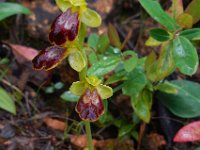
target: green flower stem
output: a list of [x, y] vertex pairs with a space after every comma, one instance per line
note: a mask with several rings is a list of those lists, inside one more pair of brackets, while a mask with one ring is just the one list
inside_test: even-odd
[[89, 150], [94, 150], [93, 144], [92, 141], [92, 137], [91, 133], [90, 122], [89, 121], [85, 121], [86, 133], [88, 142], [88, 146]]
[[[85, 126], [86, 130], [87, 139], [88, 145], [89, 150], [94, 150], [94, 149], [92, 141], [92, 137], [90, 123], [89, 121], [84, 121]], [[86, 53], [84, 48], [83, 47], [83, 42], [85, 38], [86, 32], [86, 28], [84, 24], [81, 24], [81, 30], [80, 34], [81, 32], [80, 36], [81, 38], [79, 39], [82, 39], [80, 43], [82, 43], [78, 46], [80, 46], [80, 50], [83, 54], [86, 61], [86, 64], [87, 62], [88, 61], [87, 58]], [[87, 72], [87, 65], [88, 65], [87, 63], [86, 66], [80, 73], [79, 71], [79, 79], [80, 81], [85, 80], [85, 79]]]

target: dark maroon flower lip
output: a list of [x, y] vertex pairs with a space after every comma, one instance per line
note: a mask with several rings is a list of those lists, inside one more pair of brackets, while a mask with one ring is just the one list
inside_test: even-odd
[[43, 70], [41, 69], [48, 70], [49, 70], [55, 67], [66, 57], [67, 53], [67, 49], [62, 47], [56, 46], [51, 46], [44, 50], [40, 51], [38, 55], [32, 60], [33, 66], [34, 69], [39, 70]]
[[51, 43], [55, 43], [57, 45], [63, 45], [68, 41], [74, 41], [78, 34], [79, 26], [79, 16], [78, 12], [72, 12], [71, 8], [70, 8], [56, 18], [53, 23], [51, 27], [51, 29], [49, 35], [49, 39]]
[[102, 115], [104, 111], [104, 107], [103, 102], [96, 89], [91, 90], [91, 89], [88, 88], [83, 94], [80, 98], [76, 106], [76, 110], [82, 120], [86, 120], [94, 122], [94, 121], [98, 120], [98, 118]]

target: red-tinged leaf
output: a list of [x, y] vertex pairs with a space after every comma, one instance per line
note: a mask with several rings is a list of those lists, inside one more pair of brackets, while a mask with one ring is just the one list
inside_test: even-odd
[[20, 45], [10, 44], [8, 45], [10, 45], [15, 56], [17, 60], [17, 61], [22, 63], [27, 61], [31, 61], [38, 53], [38, 52], [37, 50], [33, 48]]
[[178, 131], [173, 140], [175, 141], [173, 142], [192, 142], [200, 140], [200, 121], [197, 121], [193, 122], [183, 127]]
[[78, 34], [79, 24], [79, 14], [76, 12], [72, 12], [70, 8], [56, 18], [51, 27], [51, 30], [49, 34], [49, 38], [50, 42], [55, 43], [57, 45], [63, 45], [68, 41], [74, 41]]

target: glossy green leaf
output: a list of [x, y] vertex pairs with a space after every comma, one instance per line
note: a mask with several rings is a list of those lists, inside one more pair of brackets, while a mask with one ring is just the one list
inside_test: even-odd
[[55, 0], [56, 2], [56, 4], [62, 12], [65, 12], [68, 8], [72, 7], [72, 5], [69, 1], [59, 0]]
[[79, 72], [86, 66], [86, 62], [85, 59], [80, 51], [76, 51], [76, 52], [70, 54], [68, 58], [70, 66], [75, 70], [78, 72]]
[[81, 17], [81, 21], [85, 24], [90, 27], [97, 27], [101, 25], [102, 19], [101, 21], [101, 16], [95, 11], [91, 9], [87, 8], [82, 14]]
[[193, 75], [196, 71], [199, 63], [198, 58], [197, 52], [196, 49], [189, 40], [184, 37], [180, 36], [173, 41], [173, 55], [176, 66], [178, 67], [181, 73], [188, 75]]
[[158, 28], [157, 28], [150, 30], [149, 34], [151, 34], [149, 35], [158, 41], [162, 42], [165, 41], [169, 40], [170, 38], [170, 34], [165, 30]]
[[108, 34], [111, 45], [120, 49], [121, 49], [122, 44], [120, 40], [119, 36], [115, 27], [113, 27], [115, 26], [110, 23], [108, 27]]
[[75, 95], [69, 91], [67, 91], [63, 93], [60, 97], [64, 100], [68, 102], [77, 102], [79, 98], [80, 97]]
[[76, 81], [78, 82], [73, 82], [69, 89], [71, 93], [72, 93], [77, 96], [81, 96], [84, 92], [86, 89], [86, 85], [84, 81]]
[[187, 6], [189, 7], [187, 7], [185, 12], [189, 14], [193, 17], [193, 24], [197, 23], [200, 19], [200, 14], [199, 16], [200, 12], [200, 8], [199, 10], [200, 6], [200, 0], [192, 0], [192, 2]]
[[175, 69], [175, 64], [174, 60], [172, 56], [173, 42], [170, 41], [170, 42], [163, 43], [161, 47], [161, 50], [160, 55], [158, 59], [157, 64], [156, 77], [154, 81], [158, 81], [162, 80], [171, 74]]
[[159, 92], [157, 96], [160, 101], [173, 113], [178, 116], [184, 118], [189, 118], [198, 117], [200, 114], [200, 92], [200, 84], [193, 82], [185, 80], [175, 80], [170, 82], [176, 86], [177, 86], [177, 90], [178, 92], [174, 94], [170, 94], [164, 93]]
[[120, 62], [120, 58], [117, 56], [112, 56], [108, 57], [104, 57], [104, 58], [93, 65], [91, 66], [93, 67], [89, 68], [87, 73], [89, 77], [90, 76], [93, 75], [98, 76], [102, 76], [110, 72], [115, 69]]
[[105, 81], [105, 84], [110, 84], [125, 80], [127, 79], [126, 76], [126, 72], [125, 71], [121, 71], [116, 73], [115, 73], [111, 76], [110, 76], [108, 80]]
[[151, 110], [152, 102], [152, 93], [150, 91], [146, 90], [143, 91], [139, 94], [136, 96], [132, 96], [131, 99], [131, 104], [134, 110], [134, 114], [135, 112], [137, 116], [144, 121], [144, 122], [149, 123], [151, 115], [151, 111], [149, 110]]
[[16, 108], [14, 102], [11, 97], [4, 89], [0, 87], [0, 96], [1, 94], [0, 99], [0, 108], [5, 110], [13, 114], [16, 114]]
[[178, 24], [183, 28], [192, 28], [193, 22], [193, 17], [189, 14], [185, 13], [183, 13], [176, 18], [178, 19], [176, 19]]
[[158, 90], [165, 93], [173, 94], [177, 94], [178, 92], [177, 86], [176, 85], [169, 82], [166, 82], [162, 83], [154, 87], [155, 90]]
[[131, 56], [127, 59], [123, 60], [124, 69], [128, 72], [130, 72], [137, 66], [138, 58], [137, 54], [135, 52], [131, 51], [125, 51], [123, 54], [124, 57]]
[[174, 31], [180, 27], [176, 24], [175, 20], [172, 19], [162, 8], [159, 3], [155, 0], [139, 0], [140, 3], [143, 7], [150, 15], [150, 16], [162, 25], [164, 26], [171, 31]]
[[193, 29], [188, 29], [181, 32], [180, 31], [180, 36], [186, 37], [187, 39], [192, 40], [200, 40], [200, 28], [191, 28]]
[[97, 51], [97, 52], [102, 53], [103, 53], [108, 49], [109, 45], [110, 44], [109, 39], [107, 34], [102, 34], [101, 36], [100, 34], [99, 40], [96, 47]]
[[17, 3], [5, 2], [1, 2], [0, 5], [0, 21], [10, 16], [17, 14], [25, 14], [27, 15], [31, 13], [27, 8]]
[[101, 84], [96, 87], [99, 94], [102, 99], [106, 99], [111, 97], [113, 95], [113, 91], [111, 87], [104, 85]]
[[88, 45], [93, 48], [96, 48], [97, 45], [99, 40], [99, 36], [97, 34], [93, 33], [92, 35], [91, 33], [88, 39]]
[[147, 80], [145, 75], [144, 72], [143, 72], [139, 69], [134, 69], [136, 70], [132, 70], [134, 71], [130, 73], [128, 77], [128, 80], [124, 81], [124, 83], [122, 89], [123, 94], [127, 95], [132, 96], [138, 95], [141, 90], [142, 92], [142, 90], [145, 86], [147, 84]]
[[89, 64], [93, 65], [94, 64], [98, 61], [97, 54], [93, 51], [89, 54], [88, 58], [89, 62]]

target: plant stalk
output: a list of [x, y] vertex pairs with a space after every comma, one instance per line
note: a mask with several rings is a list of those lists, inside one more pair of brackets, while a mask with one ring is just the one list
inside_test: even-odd
[[91, 131], [90, 122], [89, 121], [85, 121], [85, 125], [87, 138], [88, 146], [89, 150], [94, 150], [93, 144], [92, 141], [92, 136]]

